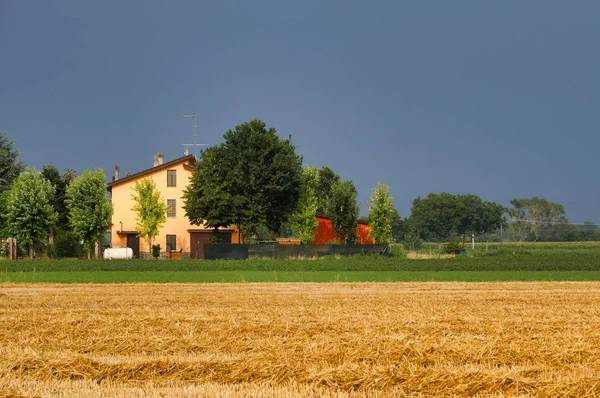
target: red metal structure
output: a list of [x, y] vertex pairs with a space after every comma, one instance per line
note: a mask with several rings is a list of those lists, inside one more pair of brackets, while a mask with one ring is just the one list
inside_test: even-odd
[[[313, 240], [310, 244], [319, 245], [337, 243], [342, 243], [338, 234], [333, 231], [331, 220], [329, 217], [323, 216], [317, 216], [318, 223], [319, 223]], [[362, 221], [358, 221], [356, 232], [357, 239], [356, 244], [375, 244], [374, 240], [369, 236], [370, 228], [367, 222]]]

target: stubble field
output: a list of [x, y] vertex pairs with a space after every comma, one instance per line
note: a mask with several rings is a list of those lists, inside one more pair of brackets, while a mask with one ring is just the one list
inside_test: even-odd
[[600, 396], [600, 283], [587, 282], [502, 283], [400, 283], [190, 284], [40, 285], [0, 284], [0, 396], [126, 396], [130, 397], [163, 396], [444, 396]]

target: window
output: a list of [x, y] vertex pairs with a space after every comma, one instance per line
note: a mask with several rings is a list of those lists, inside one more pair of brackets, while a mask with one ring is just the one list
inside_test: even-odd
[[167, 199], [167, 217], [176, 217], [176, 199]]
[[175, 251], [176, 251], [176, 235], [166, 235], [166, 249], [168, 252]]
[[176, 170], [167, 170], [167, 186], [170, 187], [175, 187], [176, 185]]

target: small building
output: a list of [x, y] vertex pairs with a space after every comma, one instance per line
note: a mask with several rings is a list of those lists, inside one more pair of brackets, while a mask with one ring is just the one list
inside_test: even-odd
[[[330, 216], [317, 215], [318, 226], [311, 244], [317, 245], [321, 245], [333, 243], [339, 243], [340, 237], [333, 229]], [[359, 220], [356, 230], [357, 244], [375, 244], [374, 240], [369, 236], [370, 228], [368, 222], [362, 221]]]
[[[137, 214], [132, 210], [134, 203], [132, 196], [135, 182], [147, 178], [153, 179], [159, 192], [167, 205], [166, 221], [160, 229], [158, 236], [153, 239], [153, 244], [160, 245], [162, 257], [168, 257], [170, 253], [180, 252], [183, 258], [204, 258], [204, 243], [209, 243], [213, 230], [201, 226], [191, 225], [185, 214], [182, 197], [194, 169], [196, 158], [192, 155], [187, 155], [165, 163], [163, 153], [158, 153], [154, 158], [153, 167], [119, 178], [119, 167], [115, 165], [115, 173], [111, 182], [107, 184], [107, 188], [111, 195], [113, 207], [111, 235], [111, 247], [131, 247], [135, 258], [139, 258], [141, 253], [150, 253], [145, 239], [139, 239], [136, 227]], [[239, 234], [236, 225], [219, 231], [222, 241], [228, 243], [238, 243]]]

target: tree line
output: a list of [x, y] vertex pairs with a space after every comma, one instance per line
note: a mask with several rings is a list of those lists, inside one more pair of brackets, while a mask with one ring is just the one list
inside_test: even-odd
[[[370, 223], [371, 236], [376, 243], [402, 242], [409, 248], [418, 248], [423, 241], [464, 243], [473, 234], [480, 240], [561, 241], [600, 240], [600, 230], [595, 223], [587, 222], [578, 227], [568, 222], [563, 206], [538, 197], [513, 199], [510, 207], [483, 200], [474, 194], [431, 193], [413, 200], [411, 214], [403, 220], [395, 208], [388, 186], [380, 182], [373, 188], [368, 205], [368, 216], [360, 218], [356, 187], [351, 180], [344, 180], [328, 166], [318, 167], [304, 164], [290, 137], [281, 139], [274, 128], [257, 119], [241, 124], [225, 133], [223, 143], [203, 149], [183, 198], [185, 213], [191, 224], [211, 228], [215, 231], [230, 225], [238, 225], [244, 242], [285, 237], [298, 237], [304, 244], [312, 242], [318, 224], [315, 215], [328, 216], [339, 239], [337, 243], [355, 243], [358, 220], [362, 218]], [[90, 254], [109, 228], [112, 209], [106, 190], [105, 175], [101, 169], [84, 171], [80, 177], [70, 168], [62, 174], [52, 165], [44, 166], [41, 172], [25, 166], [19, 159], [13, 143], [5, 134], [0, 134], [0, 238], [15, 237], [28, 251], [30, 256], [44, 248], [42, 242], [46, 242], [48, 255], [63, 257], [77, 255], [82, 249]], [[140, 236], [147, 238], [150, 248], [165, 219], [166, 207], [153, 182], [148, 179], [136, 183], [132, 195]]]

